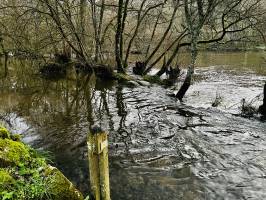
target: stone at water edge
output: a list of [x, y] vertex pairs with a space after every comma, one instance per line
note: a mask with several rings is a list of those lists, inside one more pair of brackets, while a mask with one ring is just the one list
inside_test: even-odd
[[129, 87], [137, 87], [141, 85], [137, 82], [135, 81], [129, 81], [125, 83], [127, 84], [126, 85]]
[[56, 200], [83, 200], [84, 198], [83, 196], [67, 178], [56, 168], [49, 165], [48, 165], [45, 170], [45, 176], [46, 176], [45, 180], [47, 184], [47, 191], [49, 194], [53, 194], [53, 199]]

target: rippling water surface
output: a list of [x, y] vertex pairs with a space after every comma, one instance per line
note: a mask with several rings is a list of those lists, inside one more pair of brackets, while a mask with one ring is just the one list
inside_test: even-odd
[[[89, 193], [89, 183], [86, 139], [88, 130], [91, 124], [97, 123], [109, 131], [110, 155], [110, 175], [112, 200], [142, 199], [186, 199], [266, 199], [266, 124], [257, 117], [251, 118], [245, 118], [238, 116], [240, 103], [244, 97], [248, 103], [252, 101], [254, 106], [261, 104], [262, 98], [261, 94], [263, 85], [266, 79], [266, 64], [263, 60], [264, 52], [250, 52], [248, 53], [204, 53], [199, 56], [194, 82], [182, 104], [169, 96], [174, 90], [155, 85], [131, 88], [110, 82], [104, 83], [91, 77], [70, 77], [66, 80], [50, 81], [42, 79], [35, 74], [38, 68], [35, 62], [12, 60], [10, 64], [10, 77], [0, 79], [0, 117], [13, 131], [21, 134], [25, 142], [37, 148], [51, 151], [55, 155], [54, 162], [83, 192]], [[211, 105], [217, 96], [221, 98], [221, 102], [215, 109]]]

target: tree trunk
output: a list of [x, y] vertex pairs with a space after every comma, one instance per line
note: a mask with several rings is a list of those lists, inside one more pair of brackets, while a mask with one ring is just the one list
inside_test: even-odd
[[263, 104], [259, 107], [259, 113], [260, 113], [265, 116], [266, 116], [266, 81], [264, 85], [264, 90], [263, 94], [264, 94], [263, 100]]
[[159, 41], [155, 48], [147, 59], [144, 61], [145, 65], [146, 66], [147, 66], [149, 62], [150, 62], [161, 46], [165, 40], [168, 34], [169, 33], [174, 22], [175, 16], [178, 9], [178, 6], [175, 7], [173, 12], [169, 23], [168, 26], [163, 35]]
[[4, 52], [4, 59], [5, 57], [4, 64], [5, 72], [4, 73], [4, 77], [7, 77], [8, 73], [8, 53], [6, 52]]
[[102, 0], [101, 3], [100, 15], [97, 29], [96, 47], [96, 53], [97, 61], [97, 63], [99, 58], [102, 62], [102, 49], [101, 36], [102, 32], [103, 20], [105, 9], [105, 0]]
[[85, 19], [86, 15], [85, 17], [86, 0], [80, 0], [80, 8], [79, 13], [80, 11], [79, 15], [80, 13], [80, 25], [79, 29], [81, 30], [79, 30], [81, 41], [84, 45], [85, 43]]
[[177, 43], [178, 43], [175, 48], [173, 52], [172, 53], [172, 54], [166, 63], [167, 68], [169, 66], [170, 66], [174, 59], [178, 53], [180, 45], [179, 43], [182, 39], [182, 38], [186, 36], [186, 31], [188, 30], [184, 30], [183, 33], [182, 33], [171, 43], [167, 49], [166, 48], [162, 54], [161, 52], [161, 55], [148, 67], [147, 68], [144, 73], [145, 76], [159, 61], [160, 61], [162, 57], [166, 55], [168, 51], [172, 49], [173, 46]]
[[189, 66], [185, 80], [183, 84], [179, 90], [176, 96], [181, 102], [185, 94], [189, 88], [191, 84], [193, 74], [194, 74], [195, 63], [196, 61], [198, 51], [197, 50], [197, 44], [198, 34], [192, 35], [191, 44], [191, 65]]
[[181, 102], [182, 100], [185, 95], [191, 84], [192, 77], [193, 73], [194, 70], [191, 68], [194, 68], [190, 66], [187, 72], [187, 74], [185, 80], [183, 84], [176, 95], [176, 99], [177, 97]]
[[121, 51], [121, 42], [122, 20], [122, 16], [123, 4], [123, 0], [119, 0], [118, 8], [117, 21], [117, 28], [115, 38], [115, 52], [117, 67], [118, 72], [123, 73], [124, 73], [124, 70], [122, 62], [121, 54], [120, 49]]
[[128, 12], [127, 14], [127, 10], [129, 2], [129, 0], [125, 0], [125, 3], [122, 4], [122, 13], [121, 24], [120, 39], [120, 56], [123, 69], [126, 67], [124, 62], [123, 61], [124, 46], [124, 42], [123, 35], [124, 37], [125, 24]]
[[143, 15], [141, 18], [141, 13], [143, 9], [144, 5], [147, 0], [143, 0], [143, 2], [141, 4], [139, 11], [138, 10], [137, 24], [133, 34], [129, 42], [126, 52], [124, 63], [127, 67], [128, 63], [128, 60], [131, 48], [134, 41], [137, 35], [141, 24], [144, 18]]
[[167, 66], [164, 64], [161, 68], [156, 74], [156, 76], [161, 77], [165, 72], [166, 74], [167, 68]]
[[101, 53], [101, 41], [102, 25], [105, 8], [105, 0], [102, 0], [101, 3], [100, 10], [100, 14], [98, 14], [98, 9], [95, 0], [93, 0], [92, 2], [91, 0], [91, 5], [92, 19], [94, 31], [95, 49], [95, 54], [94, 61], [97, 63], [100, 59], [102, 62]]
[[264, 90], [264, 94], [263, 105], [266, 109], [266, 83], [265, 81]]
[[167, 70], [168, 65], [167, 67], [166, 63], [166, 59], [164, 56], [164, 60], [163, 65], [160, 70], [156, 73], [156, 76], [160, 76], [159, 77], [163, 75]]
[[158, 23], [159, 25], [159, 20], [161, 16], [162, 11], [160, 11], [159, 15], [157, 17], [155, 24], [153, 28], [152, 34], [150, 39], [148, 47], [145, 54], [145, 58], [147, 58], [150, 50], [151, 44], [152, 46], [153, 39], [155, 35], [157, 29]]
[[[191, 9], [189, 8], [189, 4], [188, 0], [186, 0], [184, 1], [185, 15], [188, 26], [188, 29], [191, 36], [191, 63], [188, 69], [185, 80], [183, 84], [176, 95], [176, 99], [177, 97], [181, 102], [191, 84], [193, 73], [194, 75], [194, 70], [197, 56], [198, 52], [197, 43], [198, 45], [198, 40], [200, 33], [200, 29], [201, 29], [203, 24], [202, 23], [200, 18], [199, 22], [200, 21], [199, 23], [195, 25], [195, 20], [194, 22], [192, 18], [193, 14], [191, 13]], [[201, 0], [197, 0], [198, 6], [201, 6]], [[199, 8], [200, 10], [202, 9], [200, 8]]]

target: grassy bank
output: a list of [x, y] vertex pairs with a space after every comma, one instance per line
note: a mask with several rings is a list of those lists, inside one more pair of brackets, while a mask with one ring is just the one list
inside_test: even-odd
[[58, 200], [80, 200], [84, 199], [82, 195], [73, 185], [58, 169], [51, 166], [47, 163], [46, 159], [39, 154], [32, 148], [22, 143], [17, 135], [13, 135], [5, 128], [0, 126], [0, 199], [5, 200], [27, 200], [47, 200], [51, 199]]

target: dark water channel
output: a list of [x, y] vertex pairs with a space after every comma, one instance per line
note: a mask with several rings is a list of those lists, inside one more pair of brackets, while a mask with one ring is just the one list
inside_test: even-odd
[[[0, 79], [0, 116], [4, 124], [9, 125], [12, 130], [22, 135], [25, 142], [37, 148], [51, 151], [55, 155], [54, 162], [83, 192], [88, 193], [89, 187], [86, 138], [89, 127], [92, 123], [97, 123], [109, 131], [110, 155], [110, 175], [112, 200], [179, 199], [189, 200], [193, 199], [266, 199], [266, 123], [256, 118], [245, 118], [234, 115], [239, 113], [240, 100], [245, 98], [256, 106], [262, 102], [262, 87], [266, 78], [266, 64], [262, 58], [266, 52], [250, 52], [248, 53], [205, 53], [200, 55], [194, 83], [182, 104], [178, 102], [167, 94], [174, 91], [156, 85], [131, 88], [110, 82], [106, 83], [87, 76], [77, 78], [70, 75], [66, 80], [52, 81], [41, 79], [36, 73], [38, 66], [34, 61], [27, 61], [11, 60], [8, 77]], [[222, 98], [221, 104], [216, 108], [210, 106], [218, 94]]]

